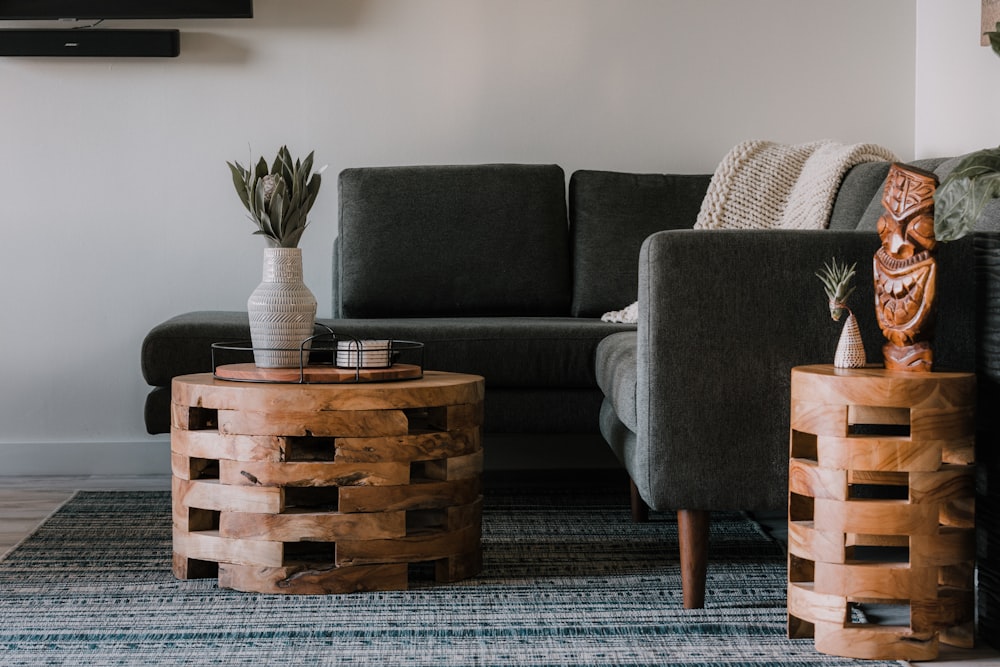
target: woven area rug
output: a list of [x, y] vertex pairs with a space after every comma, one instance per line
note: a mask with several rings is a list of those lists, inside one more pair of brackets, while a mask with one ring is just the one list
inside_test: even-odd
[[326, 596], [271, 596], [220, 590], [214, 580], [177, 581], [171, 574], [171, 516], [169, 492], [80, 492], [0, 563], [0, 665], [535, 665], [899, 665], [893, 662], [853, 661], [816, 654], [811, 640], [788, 640], [785, 635], [785, 560], [783, 548], [752, 521], [738, 514], [714, 515], [706, 609], [682, 610], [675, 524], [671, 516], [654, 514], [649, 524], [632, 524], [626, 498], [599, 492], [588, 494], [491, 489], [486, 496], [483, 521], [484, 570], [479, 577], [450, 585], [420, 585], [408, 591]]

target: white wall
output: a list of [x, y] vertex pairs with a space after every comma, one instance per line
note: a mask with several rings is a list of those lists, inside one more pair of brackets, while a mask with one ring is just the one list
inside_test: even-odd
[[[165, 471], [166, 439], [146, 436], [141, 411], [147, 390], [139, 371], [139, 345], [148, 328], [177, 313], [200, 309], [240, 309], [260, 278], [261, 247], [232, 189], [225, 161], [273, 153], [282, 142], [300, 156], [315, 147], [319, 164], [329, 163], [328, 178], [303, 239], [307, 282], [319, 298], [321, 316], [330, 314], [329, 249], [335, 233], [337, 171], [348, 166], [424, 163], [555, 162], [567, 169], [709, 172], [735, 142], [753, 137], [795, 142], [826, 138], [883, 143], [905, 158], [913, 157], [915, 0], [266, 0], [257, 0], [255, 20], [162, 22], [183, 29], [179, 59], [0, 59], [0, 224], [3, 228], [0, 363], [0, 474]], [[925, 3], [944, 14], [942, 2]]]
[[981, 0], [917, 0], [917, 33], [915, 135], [915, 152], [918, 157], [956, 155], [1000, 144], [1000, 58], [987, 46], [980, 46]]

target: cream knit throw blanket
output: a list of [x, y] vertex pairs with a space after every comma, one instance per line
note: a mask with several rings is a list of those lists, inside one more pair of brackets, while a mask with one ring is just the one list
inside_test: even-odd
[[[735, 146], [719, 165], [712, 178], [695, 225], [695, 229], [821, 229], [827, 227], [837, 191], [846, 172], [857, 164], [875, 161], [898, 161], [898, 157], [888, 149], [874, 144], [859, 144], [847, 145], [829, 141], [820, 141], [796, 145], [780, 144], [768, 141], [746, 141]], [[636, 323], [639, 305], [635, 302], [622, 310], [605, 313], [602, 317], [603, 321]]]
[[856, 164], [875, 161], [898, 161], [897, 157], [889, 149], [873, 144], [846, 145], [830, 141], [822, 141], [793, 145], [764, 141], [746, 141], [735, 146], [720, 163], [712, 178], [695, 225], [695, 229], [821, 229], [827, 226], [836, 194], [845, 173]]

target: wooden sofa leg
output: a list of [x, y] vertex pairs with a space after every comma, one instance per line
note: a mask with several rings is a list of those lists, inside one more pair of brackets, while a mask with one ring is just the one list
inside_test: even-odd
[[649, 507], [641, 497], [634, 481], [630, 478], [629, 482], [630, 486], [631, 510], [632, 521], [635, 523], [644, 523], [649, 521]]
[[704, 608], [707, 567], [710, 512], [703, 510], [679, 510], [677, 514], [678, 524], [683, 596], [683, 608], [688, 609]]

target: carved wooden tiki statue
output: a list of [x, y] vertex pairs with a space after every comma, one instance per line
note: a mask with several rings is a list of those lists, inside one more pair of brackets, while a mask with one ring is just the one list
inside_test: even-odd
[[936, 175], [907, 165], [893, 164], [888, 175], [883, 197], [884, 212], [877, 222], [881, 245], [874, 258], [874, 275], [877, 319], [887, 341], [883, 348], [885, 367], [891, 370], [929, 372], [932, 368], [933, 307], [936, 291], [937, 266], [933, 252], [937, 242], [934, 235], [933, 197], [937, 184]]

